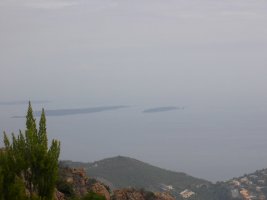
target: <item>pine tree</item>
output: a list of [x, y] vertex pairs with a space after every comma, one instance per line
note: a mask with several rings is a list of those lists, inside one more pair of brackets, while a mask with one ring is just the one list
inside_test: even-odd
[[[49, 149], [48, 147], [48, 143], [46, 127], [46, 119], [44, 109], [42, 111], [39, 124], [39, 131], [36, 127], [36, 123], [30, 101], [26, 118], [26, 130], [24, 134], [21, 130], [17, 137], [12, 133], [12, 144], [9, 140], [6, 134], [4, 132], [5, 156], [0, 155], [0, 164], [4, 162], [3, 167], [0, 167], [0, 192], [3, 191], [6, 196], [0, 194], [0, 200], [19, 199], [24, 199], [23, 196], [19, 189], [23, 186], [29, 191], [31, 200], [35, 199], [46, 200], [52, 200], [58, 173], [58, 160], [60, 152], [60, 144], [58, 140], [53, 140]], [[22, 196], [18, 197], [8, 196], [9, 194], [13, 194], [16, 189], [18, 194], [21, 194]], [[6, 188], [2, 186], [6, 184]], [[6, 175], [2, 172], [8, 173]]]
[[[47, 143], [48, 143], [47, 139], [46, 126], [46, 119], [44, 109], [42, 111], [40, 120], [39, 125], [39, 130], [38, 135], [39, 147], [38, 152], [39, 150], [39, 166], [40, 166], [37, 178], [38, 192], [40, 196], [43, 199], [51, 199], [54, 192], [54, 190], [57, 178], [58, 170], [58, 159], [60, 152], [60, 143], [56, 140], [52, 140], [52, 142], [51, 146], [48, 151]], [[46, 175], [49, 174], [49, 176]]]
[[26, 186], [30, 193], [30, 196], [33, 197], [33, 196], [36, 191], [36, 185], [34, 184], [35, 180], [34, 180], [36, 175], [37, 176], [36, 172], [38, 169], [38, 161], [37, 157], [39, 152], [37, 152], [38, 150], [38, 138], [36, 125], [36, 121], [33, 115], [33, 112], [32, 107], [30, 101], [26, 117], [26, 124], [25, 139], [25, 143], [24, 160], [25, 158], [27, 168], [23, 170], [24, 177], [27, 185]]
[[42, 146], [44, 151], [47, 151], [48, 142], [46, 128], [46, 118], [44, 109], [42, 109], [42, 111], [39, 124], [38, 140], [38, 141], [41, 146]]
[[6, 200], [10, 199], [15, 200], [24, 200], [28, 199], [25, 192], [25, 188], [24, 184], [23, 179], [16, 174], [18, 167], [19, 162], [16, 162], [16, 155], [13, 150], [14, 149], [12, 148], [16, 146], [16, 141], [14, 144], [10, 144], [9, 140], [6, 134], [4, 132], [4, 139], [5, 149], [1, 150], [0, 155], [0, 200]]

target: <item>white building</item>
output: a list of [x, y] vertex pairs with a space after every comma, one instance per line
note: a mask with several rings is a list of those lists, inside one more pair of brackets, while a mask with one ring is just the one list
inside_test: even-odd
[[183, 191], [180, 193], [181, 196], [186, 199], [191, 197], [192, 196], [196, 194], [194, 192], [187, 189]]

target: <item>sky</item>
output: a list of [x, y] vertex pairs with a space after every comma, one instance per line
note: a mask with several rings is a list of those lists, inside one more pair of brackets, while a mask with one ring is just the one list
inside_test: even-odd
[[193, 0], [142, 1], [112, 0], [97, 1], [32, 0], [17, 1], [3, 0], [0, 3], [0, 20], [1, 25], [0, 50], [0, 84], [6, 87], [1, 87], [0, 92], [3, 100], [30, 99], [42, 99], [68, 101], [89, 101], [93, 104], [120, 103], [171, 103], [180, 100], [184, 102], [193, 101], [196, 97], [200, 103], [211, 101], [229, 101], [228, 95], [235, 100], [256, 103], [262, 99], [261, 104], [267, 99], [264, 91], [266, 82], [267, 20], [266, 8], [267, 4], [265, 0], [224, 0], [220, 1], [208, 0], [201, 1]]
[[[195, 116], [204, 116], [207, 122], [214, 123], [213, 118], [218, 119], [216, 132], [223, 135], [212, 137], [216, 144], [225, 139], [222, 132], [237, 134], [235, 142], [241, 137], [243, 129], [229, 127], [225, 120], [240, 117], [240, 123], [244, 124], [246, 119], [257, 119], [257, 126], [253, 123], [249, 130], [255, 129], [260, 133], [266, 132], [266, 125], [267, 97], [266, 89], [267, 81], [267, 4], [266, 0], [117, 0], [0, 0], [0, 102], [27, 100], [47, 100], [54, 103], [44, 105], [50, 109], [60, 109], [118, 105], [137, 106], [140, 111], [159, 106], [183, 106], [190, 109], [188, 121]], [[164, 149], [154, 154], [131, 153], [135, 148], [128, 149], [122, 145], [121, 149], [116, 149], [109, 154], [101, 153], [91, 154], [89, 158], [77, 153], [69, 154], [71, 159], [81, 160], [85, 159], [94, 160], [115, 154], [129, 154], [158, 165], [176, 170], [187, 170], [186, 165], [175, 168], [177, 163], [167, 159], [160, 161], [159, 156], [163, 157], [178, 149]], [[1, 130], [17, 130], [21, 124], [2, 117]], [[1, 106], [1, 112], [10, 116], [23, 114], [22, 109], [16, 107], [8, 109]], [[175, 115], [170, 114], [164, 119], [155, 119], [154, 123], [162, 121], [165, 125], [157, 127], [158, 131], [166, 132], [167, 125]], [[137, 145], [133, 135], [129, 134], [124, 138], [127, 144], [132, 140]], [[202, 172], [190, 168], [187, 172], [202, 176]], [[221, 177], [207, 177], [213, 180], [228, 177], [233, 174], [225, 174]], [[119, 129], [110, 125], [109, 130], [126, 131], [126, 128]], [[98, 113], [94, 123], [104, 122]], [[200, 127], [194, 126], [190, 133], [197, 133]], [[95, 126], [94, 131], [102, 133], [107, 132]], [[146, 151], [145, 146], [154, 144], [144, 142], [142, 150]], [[138, 122], [141, 134], [144, 124]], [[258, 166], [253, 166], [242, 170], [252, 170]], [[203, 134], [210, 131], [202, 127]], [[94, 141], [102, 141], [100, 137], [96, 137]], [[249, 140], [241, 140], [249, 146]], [[122, 115], [116, 117], [123, 121]], [[57, 126], [56, 131], [62, 131]], [[262, 141], [262, 135], [257, 141]], [[66, 152], [63, 157], [68, 158]], [[255, 151], [254, 157], [259, 152]]]

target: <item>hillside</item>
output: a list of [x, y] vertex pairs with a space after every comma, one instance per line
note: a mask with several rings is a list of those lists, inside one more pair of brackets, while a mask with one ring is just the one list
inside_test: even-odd
[[154, 192], [143, 190], [139, 190], [131, 188], [125, 188], [111, 191], [109, 187], [93, 178], [89, 178], [85, 172], [84, 168], [71, 168], [60, 166], [59, 171], [59, 178], [57, 182], [57, 186], [55, 194], [55, 200], [175, 200], [175, 198], [168, 193], [160, 192]]
[[207, 184], [211, 184], [209, 182], [201, 179], [195, 178], [184, 173], [176, 172], [171, 171], [159, 168], [132, 158], [119, 156], [117, 157], [110, 158], [91, 163], [85, 163], [66, 161], [62, 162], [66, 165], [70, 167], [84, 167], [90, 177], [94, 177], [104, 182], [112, 187], [113, 189], [120, 188], [130, 187], [143, 188], [153, 191], [165, 190], [168, 186], [172, 186], [175, 190], [180, 191], [188, 187], [189, 185], [192, 186]]
[[254, 199], [265, 200], [267, 199], [267, 169], [261, 169], [263, 170], [258, 170], [253, 173], [247, 174], [244, 175], [240, 177], [234, 178], [224, 183], [227, 184], [231, 191], [233, 197], [243, 199], [247, 199], [253, 197]]

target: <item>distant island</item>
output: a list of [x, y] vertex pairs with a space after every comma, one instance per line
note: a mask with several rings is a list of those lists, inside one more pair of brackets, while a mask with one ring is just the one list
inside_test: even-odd
[[150, 113], [163, 112], [172, 111], [174, 110], [185, 109], [183, 108], [172, 106], [167, 106], [165, 107], [156, 107], [144, 110], [143, 113]]
[[[102, 106], [98, 107], [84, 108], [68, 109], [64, 109], [46, 110], [45, 112], [47, 117], [48, 116], [64, 116], [69, 115], [86, 114], [95, 113], [99, 112], [115, 110], [125, 108], [130, 106], [125, 106], [119, 105], [121, 106]], [[38, 111], [34, 112], [34, 115], [38, 117], [41, 115], [41, 111]], [[24, 116], [14, 116], [11, 118], [24, 118]]]

